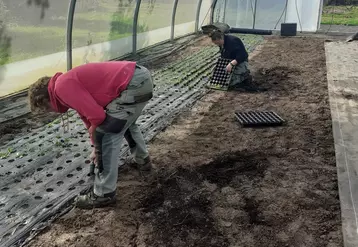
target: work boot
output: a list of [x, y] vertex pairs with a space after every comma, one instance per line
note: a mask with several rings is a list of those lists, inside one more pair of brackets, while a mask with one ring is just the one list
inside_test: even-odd
[[133, 160], [128, 163], [129, 166], [135, 169], [137, 169], [142, 172], [147, 172], [151, 171], [153, 167], [152, 166], [151, 160], [149, 156], [144, 159], [144, 164], [139, 164], [137, 163]]
[[253, 78], [251, 74], [249, 74], [245, 80], [244, 79], [243, 83], [251, 84], [253, 82]]
[[242, 82], [236, 85], [232, 86], [229, 87], [229, 90], [232, 91], [249, 92], [259, 92], [258, 88], [257, 88], [250, 83], [246, 83], [245, 81], [243, 82]]
[[256, 86], [252, 83], [252, 77], [250, 74], [249, 77], [240, 83], [237, 84], [229, 87], [229, 90], [232, 91], [247, 92], [251, 93], [260, 92], [264, 92], [268, 90], [264, 88], [260, 88]]
[[90, 191], [83, 195], [79, 195], [75, 200], [75, 205], [77, 208], [84, 209], [88, 209], [99, 208], [108, 206], [116, 204], [116, 199], [115, 192], [110, 193], [106, 194], [102, 197], [95, 195], [95, 194], [92, 189], [91, 191]]

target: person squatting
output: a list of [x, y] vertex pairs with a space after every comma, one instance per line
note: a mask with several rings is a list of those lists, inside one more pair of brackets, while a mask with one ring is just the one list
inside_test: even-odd
[[240, 90], [251, 91], [255, 92], [258, 90], [252, 83], [252, 76], [249, 69], [248, 57], [248, 53], [241, 39], [235, 36], [222, 33], [220, 30], [213, 30], [209, 35], [212, 41], [215, 45], [219, 46], [219, 50], [222, 58], [233, 60], [226, 67], [227, 72], [232, 73], [231, 80], [229, 86], [229, 90]]

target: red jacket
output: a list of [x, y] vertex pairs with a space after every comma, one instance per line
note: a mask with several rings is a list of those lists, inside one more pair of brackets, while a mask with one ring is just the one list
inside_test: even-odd
[[76, 67], [66, 73], [56, 73], [51, 79], [48, 86], [48, 90], [52, 108], [57, 112], [64, 113], [70, 108], [76, 110], [85, 124], [87, 128], [99, 126], [104, 120], [106, 116], [104, 109], [111, 101], [119, 96], [126, 88], [133, 76], [135, 69], [136, 63], [127, 61], [115, 61], [111, 62], [91, 63]]

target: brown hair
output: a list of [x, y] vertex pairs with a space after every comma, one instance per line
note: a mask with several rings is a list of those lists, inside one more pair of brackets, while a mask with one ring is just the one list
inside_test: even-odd
[[212, 41], [221, 40], [224, 38], [224, 33], [223, 33], [219, 30], [214, 30], [209, 36], [211, 37]]
[[50, 97], [48, 91], [48, 85], [50, 81], [51, 77], [45, 76], [36, 81], [34, 84], [29, 87], [28, 94], [30, 109], [33, 112], [46, 110], [50, 101]]

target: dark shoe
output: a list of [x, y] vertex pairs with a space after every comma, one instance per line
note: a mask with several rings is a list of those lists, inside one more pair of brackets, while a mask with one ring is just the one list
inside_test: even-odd
[[116, 204], [116, 201], [115, 192], [107, 194], [102, 197], [98, 196], [94, 194], [93, 190], [92, 190], [87, 193], [83, 195], [79, 195], [75, 200], [75, 205], [77, 208], [84, 209], [88, 209], [99, 208], [108, 206]]
[[150, 157], [149, 156], [144, 159], [145, 164], [144, 162], [144, 164], [139, 164], [135, 162], [134, 161], [134, 160], [129, 163], [128, 165], [133, 168], [136, 169], [140, 170], [138, 171], [148, 172], [152, 170], [152, 165]]

